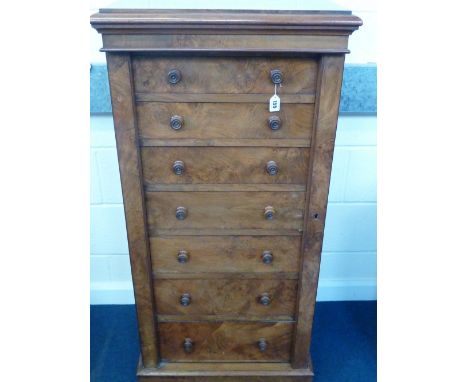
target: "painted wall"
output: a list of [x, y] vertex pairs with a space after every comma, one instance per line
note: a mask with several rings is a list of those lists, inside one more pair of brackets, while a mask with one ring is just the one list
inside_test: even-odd
[[[318, 300], [371, 300], [376, 298], [376, 115], [341, 114], [339, 119], [330, 193], [318, 294]], [[112, 119], [110, 114], [91, 114], [91, 121], [91, 304], [126, 304], [134, 303], [122, 200]], [[351, 54], [347, 56], [346, 63], [363, 63], [376, 62], [375, 26], [376, 14], [374, 1], [366, 0], [334, 1], [350, 9], [364, 20], [364, 27], [352, 35], [350, 41]], [[101, 44], [99, 35], [91, 29], [91, 64], [105, 63], [105, 57], [99, 50]], [[108, 5], [110, 1], [92, 0], [91, 12]], [[249, 4], [258, 4], [258, 9], [271, 7], [271, 1], [266, 2], [253, 0]], [[177, 7], [185, 1], [172, 1], [173, 8]], [[289, 1], [291, 9], [300, 2]], [[217, 1], [220, 7], [227, 2]]]

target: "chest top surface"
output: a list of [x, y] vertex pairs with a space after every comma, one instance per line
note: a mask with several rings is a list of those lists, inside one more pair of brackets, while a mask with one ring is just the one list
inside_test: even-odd
[[[91, 16], [91, 24], [103, 37], [103, 47], [100, 51], [109, 52], [141, 51], [146, 52], [201, 52], [228, 53], [232, 52], [261, 53], [298, 53], [311, 54], [330, 53], [335, 54], [348, 53], [348, 36], [362, 25], [361, 19], [346, 11], [332, 11], [324, 9], [286, 9], [285, 2], [277, 2], [277, 10], [258, 10], [248, 9], [246, 2], [237, 2], [238, 9], [170, 9], [164, 8], [169, 2], [153, 2], [149, 1], [146, 8], [138, 8], [140, 3], [134, 4], [132, 9], [122, 5], [111, 8], [101, 9], [100, 12]], [[200, 7], [205, 3], [196, 3]], [[153, 5], [160, 8], [152, 8]]]
[[[205, 0], [200, 0], [195, 3], [191, 1], [133, 1], [124, 0], [118, 1], [107, 8], [100, 9], [99, 13], [91, 16], [91, 22], [98, 31], [123, 30], [137, 29], [141, 31], [146, 28], [156, 29], [176, 27], [180, 28], [211, 29], [215, 31], [235, 29], [260, 29], [264, 31], [293, 30], [321, 30], [325, 33], [330, 34], [342, 33], [349, 34], [361, 25], [362, 21], [351, 13], [328, 1], [316, 1], [308, 3], [293, 3], [289, 1], [275, 0], [268, 2], [268, 10], [255, 9], [250, 1], [242, 0], [234, 2], [216, 2]], [[215, 2], [217, 8], [212, 8]]]

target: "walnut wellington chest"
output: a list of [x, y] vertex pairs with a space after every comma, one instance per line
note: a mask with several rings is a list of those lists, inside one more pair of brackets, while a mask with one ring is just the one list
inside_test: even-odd
[[344, 61], [349, 35], [361, 25], [360, 19], [345, 11], [261, 11], [104, 9], [91, 17], [92, 26], [102, 33], [103, 49], [106, 53], [139, 330], [141, 357], [137, 372], [140, 382], [311, 381], [313, 373], [309, 350], [316, 295]]

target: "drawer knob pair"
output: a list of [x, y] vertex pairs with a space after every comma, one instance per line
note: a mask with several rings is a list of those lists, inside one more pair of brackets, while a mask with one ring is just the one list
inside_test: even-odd
[[[174, 130], [179, 130], [183, 127], [184, 121], [183, 116], [173, 115], [170, 119], [170, 127]], [[274, 116], [270, 116], [268, 119], [268, 125], [271, 130], [279, 130], [281, 127], [281, 118], [275, 115]]]
[[[189, 256], [188, 252], [184, 250], [180, 250], [177, 255], [177, 259], [179, 263], [184, 264], [188, 262], [189, 260]], [[273, 261], [273, 255], [271, 251], [264, 251], [262, 254], [262, 260], [264, 264], [271, 264]]]
[[[186, 208], [181, 206], [176, 208], [176, 211], [175, 215], [178, 220], [185, 220], [187, 216], [188, 212]], [[271, 206], [267, 206], [264, 210], [264, 216], [266, 220], [273, 220], [276, 213], [275, 209]]]
[[168, 82], [171, 84], [177, 84], [181, 79], [182, 78], [181, 73], [178, 69], [172, 69], [168, 72], [167, 76]]
[[[171, 84], [177, 84], [181, 79], [182, 78], [181, 73], [178, 69], [172, 69], [168, 72], [167, 76], [168, 82]], [[280, 69], [275, 69], [270, 71], [270, 75], [271, 81], [275, 84], [281, 84], [283, 80], [283, 75]]]
[[[172, 168], [175, 175], [182, 175], [185, 171], [185, 165], [183, 161], [178, 160], [173, 163], [173, 164]], [[279, 169], [278, 164], [274, 161], [269, 161], [266, 166], [266, 170], [269, 175], [275, 175], [278, 173]]]
[[271, 304], [271, 298], [269, 294], [267, 293], [263, 293], [259, 296], [258, 301], [259, 303], [264, 306], [267, 306]]
[[189, 293], [183, 293], [180, 298], [180, 304], [183, 306], [189, 306], [191, 302], [191, 297]]
[[[267, 306], [271, 304], [271, 298], [269, 294], [267, 293], [263, 293], [258, 297], [258, 302], [262, 305]], [[180, 297], [180, 304], [183, 306], [189, 306], [191, 303], [191, 297], [189, 293], [183, 293]]]

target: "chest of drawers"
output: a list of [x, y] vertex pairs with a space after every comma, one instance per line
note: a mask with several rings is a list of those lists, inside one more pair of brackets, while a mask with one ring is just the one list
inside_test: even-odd
[[[103, 49], [106, 53], [139, 329], [141, 358], [137, 376], [144, 382], [310, 381], [313, 375], [309, 351], [343, 70], [349, 35], [361, 25], [361, 20], [349, 12], [115, 10], [102, 10], [91, 18], [92, 25], [103, 35]], [[276, 91], [281, 101], [279, 111], [269, 112], [269, 100]]]

